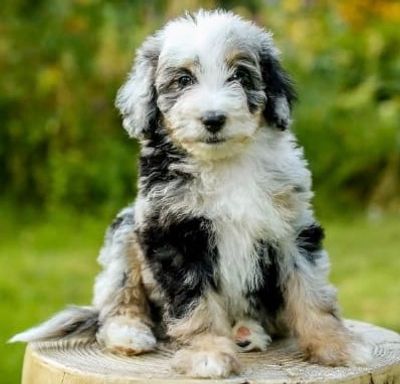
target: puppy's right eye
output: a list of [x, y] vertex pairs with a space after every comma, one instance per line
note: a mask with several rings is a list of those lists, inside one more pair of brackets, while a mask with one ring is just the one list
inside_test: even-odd
[[238, 67], [234, 73], [227, 81], [230, 82], [234, 82], [236, 81], [240, 83], [245, 87], [250, 87], [252, 83], [251, 76], [248, 71], [244, 68]]
[[185, 87], [193, 84], [194, 82], [193, 78], [191, 76], [187, 75], [183, 75], [177, 79], [178, 84], [182, 87]]

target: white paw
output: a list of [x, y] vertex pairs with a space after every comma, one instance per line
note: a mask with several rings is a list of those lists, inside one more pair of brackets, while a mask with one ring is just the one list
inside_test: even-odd
[[245, 319], [247, 320], [242, 320], [236, 323], [232, 330], [233, 338], [240, 351], [245, 351], [245, 352], [258, 350], [259, 351], [265, 351], [271, 342], [271, 337], [266, 333], [264, 329], [259, 323], [255, 321], [250, 319]]
[[210, 351], [184, 349], [177, 352], [172, 362], [172, 367], [179, 373], [196, 378], [220, 378], [229, 376], [232, 373], [237, 373], [239, 369], [239, 364], [234, 354], [231, 354], [218, 351]]
[[134, 319], [123, 316], [117, 316], [107, 320], [101, 328], [96, 336], [99, 342], [105, 345], [107, 349], [113, 352], [126, 355], [134, 355], [150, 351], [154, 349], [156, 345], [156, 340], [150, 328], [139, 319]]

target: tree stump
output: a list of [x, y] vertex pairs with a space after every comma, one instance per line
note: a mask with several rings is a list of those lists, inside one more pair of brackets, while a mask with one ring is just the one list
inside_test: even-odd
[[[198, 383], [202, 380], [187, 378], [172, 371], [169, 366], [169, 361], [174, 351], [167, 345], [160, 346], [156, 352], [139, 356], [123, 357], [111, 354], [101, 349], [98, 344], [80, 340], [65, 342], [48, 342], [32, 343], [26, 348], [22, 384], [133, 384], [145, 383], [154, 384]], [[203, 380], [213, 384], [219, 382], [241, 384], [267, 383], [271, 384], [317, 383], [391, 384], [400, 383], [400, 335], [395, 332], [361, 322], [346, 320], [346, 326], [361, 334], [372, 347], [374, 359], [367, 367], [341, 367], [331, 368], [305, 362], [294, 341], [290, 339], [274, 342], [266, 352], [248, 353], [241, 353], [239, 357], [242, 364], [241, 375], [219, 380]]]

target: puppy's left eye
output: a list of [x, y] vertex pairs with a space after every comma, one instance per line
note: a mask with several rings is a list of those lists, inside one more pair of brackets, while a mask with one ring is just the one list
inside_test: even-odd
[[178, 84], [182, 87], [185, 87], [193, 84], [194, 82], [193, 78], [189, 75], [181, 75], [177, 80]]
[[239, 82], [244, 86], [251, 86], [251, 77], [249, 73], [245, 69], [241, 68], [237, 68], [234, 73], [227, 81], [230, 82], [238, 81]]

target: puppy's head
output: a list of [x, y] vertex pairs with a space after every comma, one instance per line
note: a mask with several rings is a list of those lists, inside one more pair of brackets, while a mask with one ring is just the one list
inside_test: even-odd
[[212, 12], [201, 11], [193, 16], [186, 16], [170, 22], [161, 30], [147, 39], [137, 53], [137, 58], [127, 82], [120, 90], [117, 97], [117, 106], [122, 113], [124, 126], [131, 136], [142, 138], [150, 137], [154, 129], [160, 124], [174, 143], [197, 157], [215, 159], [231, 156], [246, 147], [259, 129], [287, 129], [291, 121], [290, 112], [295, 95], [289, 79], [279, 63], [277, 51], [273, 44], [271, 34], [229, 12], [216, 11]]

